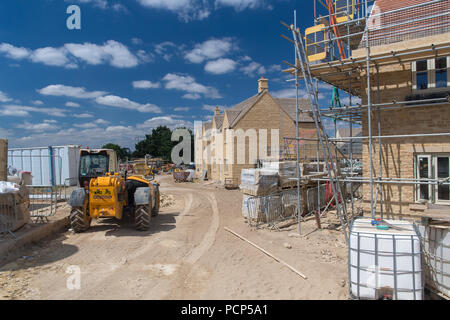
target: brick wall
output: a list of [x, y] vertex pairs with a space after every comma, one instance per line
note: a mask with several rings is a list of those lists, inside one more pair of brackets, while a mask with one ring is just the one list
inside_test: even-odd
[[[376, 137], [379, 133], [378, 128], [378, 120], [380, 118], [381, 136], [391, 135], [424, 134], [450, 132], [450, 113], [447, 106], [431, 106], [408, 108], [377, 112], [372, 111], [372, 135]], [[411, 138], [382, 139], [381, 149], [383, 177], [400, 178], [415, 178], [414, 159], [416, 154], [450, 152], [450, 137], [419, 137]], [[378, 76], [374, 69], [371, 77], [372, 97], [372, 103], [398, 101], [404, 101], [406, 96], [412, 94], [412, 82], [411, 63], [381, 68]], [[415, 212], [410, 210], [410, 204], [414, 203], [415, 186], [410, 185], [383, 184], [383, 212], [386, 217], [407, 217], [414, 216]], [[363, 143], [363, 177], [370, 177], [369, 147], [367, 139]], [[372, 152], [373, 162], [373, 176], [377, 177], [379, 173], [379, 145], [378, 140], [373, 140]], [[366, 183], [363, 187], [364, 203], [363, 201], [364, 214], [370, 214], [370, 185]], [[368, 136], [367, 110], [363, 115], [363, 136]], [[362, 76], [362, 85], [366, 89], [366, 78]], [[367, 104], [367, 97], [363, 97], [363, 104]], [[376, 211], [380, 212], [379, 200]], [[380, 94], [376, 91], [379, 83]], [[374, 185], [374, 198], [375, 196], [376, 185]]]

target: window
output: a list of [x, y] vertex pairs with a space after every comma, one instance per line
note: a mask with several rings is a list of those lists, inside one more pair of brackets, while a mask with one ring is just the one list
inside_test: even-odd
[[[418, 155], [416, 158], [416, 177], [421, 182], [425, 182], [429, 179], [433, 179], [444, 180], [450, 177], [450, 155], [446, 154], [444, 155]], [[416, 186], [416, 202], [426, 202], [442, 204], [450, 204], [450, 186], [441, 184], [439, 185], [427, 184], [423, 183]]]
[[[450, 176], [449, 169], [450, 158], [448, 157], [437, 157], [436, 160], [436, 175], [438, 179], [445, 179], [449, 177]], [[449, 185], [439, 185], [436, 189], [436, 198], [438, 202], [441, 201], [450, 201], [450, 190]]]
[[80, 172], [81, 176], [97, 176], [108, 172], [109, 162], [109, 157], [105, 154], [86, 154], [81, 156], [80, 163]]
[[436, 59], [422, 60], [416, 61], [412, 63], [413, 85], [413, 90], [420, 91], [425, 90], [429, 90], [434, 91], [438, 90], [442, 91], [442, 88], [449, 88], [450, 79], [449, 75], [448, 68], [450, 64], [450, 57], [441, 57]]
[[428, 87], [428, 75], [427, 60], [423, 60], [421, 61], [417, 61], [416, 66], [416, 77], [417, 89], [420, 90], [427, 89]]
[[445, 58], [440, 58], [435, 60], [435, 70], [436, 84], [436, 88], [440, 88], [447, 87], [447, 58], [443, 57]]

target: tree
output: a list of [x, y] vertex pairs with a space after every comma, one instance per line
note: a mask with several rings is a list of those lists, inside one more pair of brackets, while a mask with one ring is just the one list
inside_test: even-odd
[[145, 139], [137, 143], [135, 147], [136, 150], [133, 155], [136, 157], [143, 157], [148, 154], [155, 158], [161, 158], [165, 160], [170, 160], [171, 156], [171, 150], [175, 144], [171, 141], [172, 131], [166, 126], [160, 126], [155, 129], [153, 129], [151, 135], [146, 135]]
[[[177, 140], [174, 142], [171, 140], [172, 136], [172, 131], [168, 127], [164, 126], [160, 126], [155, 129], [153, 129], [151, 134], [146, 135], [145, 139], [137, 143], [135, 147], [135, 151], [132, 155], [137, 158], [142, 158], [148, 154], [155, 158], [161, 158], [165, 160], [171, 160], [171, 153], [174, 146], [178, 144]], [[188, 131], [191, 133], [191, 148], [192, 160], [194, 153], [194, 138], [193, 134], [191, 130]]]
[[118, 159], [122, 161], [126, 161], [131, 155], [130, 149], [128, 148], [123, 148], [116, 144], [110, 143], [108, 143], [101, 148], [106, 149], [111, 149], [116, 151]]

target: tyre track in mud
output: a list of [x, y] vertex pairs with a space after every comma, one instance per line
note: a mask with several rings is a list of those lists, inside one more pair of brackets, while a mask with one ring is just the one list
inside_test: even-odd
[[[187, 281], [186, 277], [192, 277], [192, 269], [195, 264], [211, 247], [214, 243], [219, 226], [219, 215], [215, 195], [210, 192], [205, 193], [196, 190], [173, 187], [160, 188], [163, 192], [184, 198], [182, 209], [176, 217], [175, 229], [167, 231], [160, 231], [141, 239], [133, 238], [133, 234], [125, 237], [114, 237], [108, 236], [106, 231], [99, 226], [91, 233], [74, 234], [69, 236], [69, 242], [78, 247], [78, 252], [67, 259], [49, 264], [58, 265], [59, 269], [55, 275], [49, 274], [43, 270], [35, 274], [30, 280], [39, 291], [38, 299], [109, 299], [113, 298], [122, 299], [159, 299], [171, 296], [175, 288], [180, 289], [180, 284]], [[64, 287], [66, 279], [69, 275], [64, 272], [67, 265], [77, 265], [78, 262], [81, 269], [82, 285], [80, 290], [70, 291]], [[206, 227], [205, 225], [210, 225], [197, 238], [203, 234], [200, 240], [193, 243], [185, 235], [195, 234]], [[160, 217], [162, 218], [173, 208], [166, 208]], [[170, 246], [166, 249], [160, 247], [162, 243]], [[181, 241], [169, 240], [173, 238], [180, 239]], [[163, 256], [159, 260], [158, 252]], [[196, 219], [193, 225], [192, 219]], [[134, 234], [137, 238], [140, 234]]]

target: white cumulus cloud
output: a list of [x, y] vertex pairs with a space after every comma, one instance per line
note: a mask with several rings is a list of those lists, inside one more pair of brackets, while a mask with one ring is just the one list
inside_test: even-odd
[[140, 50], [134, 55], [126, 46], [119, 42], [113, 40], [109, 40], [101, 45], [90, 43], [77, 44], [75, 43], [68, 43], [59, 48], [49, 47], [38, 48], [34, 50], [16, 46], [6, 43], [0, 43], [0, 53], [9, 58], [17, 60], [27, 59], [32, 62], [36, 63], [40, 63], [51, 66], [57, 66], [72, 69], [77, 68], [79, 62], [83, 62], [92, 65], [108, 64], [117, 68], [129, 68], [137, 66], [141, 62], [147, 62], [151, 60], [151, 56], [144, 51]]
[[168, 10], [173, 12], [177, 14], [180, 20], [186, 22], [194, 20], [202, 20], [206, 18], [210, 15], [209, 2], [208, 0], [137, 0], [143, 6], [150, 8]]
[[96, 98], [95, 101], [99, 104], [114, 107], [121, 108], [138, 111], [144, 113], [150, 112], [155, 113], [162, 113], [161, 109], [157, 106], [153, 104], [142, 104], [132, 101], [128, 99], [113, 95], [109, 95]]
[[180, 127], [183, 127], [192, 128], [193, 126], [192, 122], [184, 120], [178, 119], [174, 119], [173, 117], [169, 116], [161, 116], [159, 117], [155, 117], [147, 120], [143, 123], [142, 124], [138, 124], [137, 127], [141, 129], [148, 129], [155, 128], [159, 126], [166, 126], [172, 129]]
[[211, 39], [206, 41], [202, 43], [196, 44], [192, 50], [186, 53], [185, 58], [192, 63], [201, 63], [207, 60], [217, 59], [223, 57], [228, 54], [237, 49], [237, 47], [234, 43], [234, 40], [231, 38], [223, 38], [221, 39]]
[[8, 102], [12, 101], [12, 99], [8, 97], [9, 96], [5, 93], [1, 91], [0, 92], [0, 102]]
[[215, 2], [217, 6], [227, 6], [232, 7], [237, 11], [241, 11], [246, 9], [250, 9], [263, 8], [269, 9], [273, 8], [271, 6], [267, 4], [265, 0], [216, 0]]
[[133, 81], [132, 85], [133, 85], [134, 88], [139, 89], [145, 89], [160, 88], [161, 86], [162, 85], [158, 82], [153, 82], [146, 80], [141, 80], [139, 81]]
[[92, 99], [106, 94], [107, 92], [102, 91], [98, 91], [88, 92], [85, 88], [81, 87], [75, 87], [58, 84], [54, 85], [50, 85], [44, 88], [36, 90], [42, 95], [59, 96], [64, 96], [81, 99]]
[[72, 116], [76, 118], [86, 119], [87, 118], [93, 118], [94, 116], [94, 115], [87, 113], [83, 113], [79, 114], [73, 114]]
[[170, 90], [170, 89], [183, 91], [194, 94], [201, 94], [209, 98], [216, 99], [221, 97], [217, 89], [197, 83], [193, 77], [188, 75], [184, 75], [178, 74], [170, 73], [163, 77], [163, 81], [165, 81], [165, 88]]
[[0, 107], [0, 115], [7, 116], [25, 117], [30, 116], [30, 112], [35, 113], [39, 113], [51, 115], [55, 117], [66, 117], [66, 110], [63, 109], [53, 108], [34, 107], [18, 105], [8, 105]]
[[173, 111], [180, 112], [186, 112], [190, 110], [190, 108], [188, 107], [178, 107], [173, 109], [175, 110]]
[[77, 108], [80, 107], [80, 104], [72, 102], [68, 102], [64, 105], [67, 107]]
[[22, 124], [20, 124], [16, 126], [17, 128], [26, 130], [39, 132], [59, 129], [58, 125], [55, 124], [58, 123], [54, 120], [45, 120], [41, 123], [34, 123], [34, 124], [27, 121], [26, 121]]
[[125, 45], [113, 40], [109, 40], [102, 45], [98, 45], [90, 43], [78, 44], [70, 43], [65, 45], [65, 48], [74, 56], [84, 61], [89, 64], [94, 65], [108, 63], [114, 67], [123, 68], [128, 68], [137, 66], [139, 62], [138, 58], [133, 54], [129, 50]]
[[253, 77], [263, 75], [267, 72], [266, 71], [265, 67], [260, 64], [256, 62], [253, 61], [249, 64], [241, 68], [241, 71], [248, 76]]
[[5, 56], [12, 59], [19, 60], [27, 58], [30, 56], [31, 50], [28, 49], [23, 47], [16, 47], [10, 44], [6, 43], [1, 43], [0, 46], [0, 52], [5, 54]]
[[221, 58], [221, 59], [210, 61], [205, 65], [205, 71], [212, 74], [223, 74], [231, 72], [235, 70], [237, 63], [233, 60], [225, 58]]

